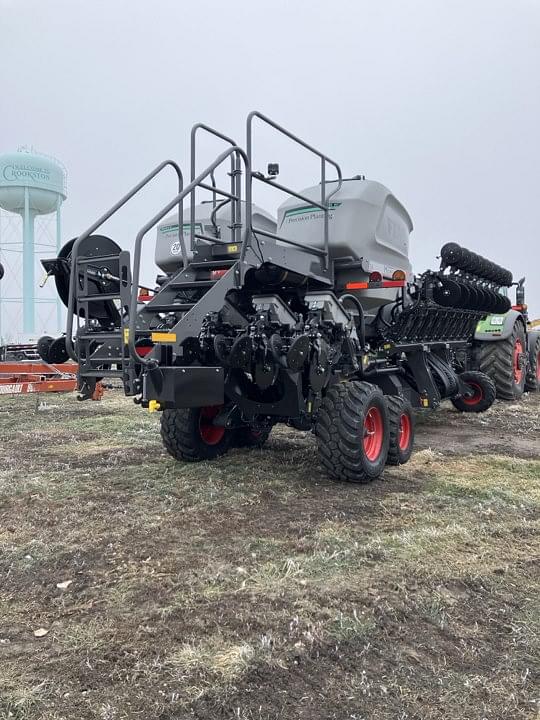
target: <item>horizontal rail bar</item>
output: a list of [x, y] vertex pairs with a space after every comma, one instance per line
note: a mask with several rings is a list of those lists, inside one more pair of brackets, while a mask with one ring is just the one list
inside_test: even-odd
[[231, 200], [239, 200], [238, 196], [232, 194], [228, 192], [204, 183], [199, 183], [199, 187], [221, 195]]
[[223, 245], [226, 245], [231, 244], [227, 241], [223, 240], [224, 239], [214, 237], [203, 234], [197, 234], [197, 233], [193, 235], [197, 239]]
[[254, 235], [260, 234], [280, 241], [297, 247], [301, 249], [306, 252], [310, 252], [318, 255], [323, 257], [326, 255], [325, 251], [318, 248], [310, 247], [284, 237], [276, 235], [268, 231], [257, 228], [252, 227], [251, 230]]
[[313, 200], [289, 188], [269, 179], [259, 175], [253, 174], [252, 176], [253, 178], [278, 189], [288, 194], [296, 197], [310, 204], [319, 208], [324, 211], [328, 211], [328, 207], [315, 200]]

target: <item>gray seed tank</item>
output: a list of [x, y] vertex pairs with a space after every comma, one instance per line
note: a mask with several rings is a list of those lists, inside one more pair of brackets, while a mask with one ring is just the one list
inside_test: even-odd
[[[364, 282], [368, 280], [369, 274], [376, 271], [389, 281], [396, 270], [405, 271], [408, 280], [412, 278], [412, 268], [409, 259], [409, 236], [413, 228], [412, 222], [406, 210], [390, 191], [380, 183], [358, 178], [343, 181], [342, 187], [330, 198], [329, 227], [329, 257], [336, 262], [336, 279], [341, 288], [350, 282]], [[308, 247], [323, 247], [324, 214], [317, 206], [309, 206], [301, 200], [292, 198], [283, 203], [278, 210], [278, 234]], [[369, 309], [391, 301], [396, 297], [396, 289], [362, 290], [362, 304]], [[304, 196], [320, 202], [321, 193], [320, 184], [301, 191]], [[326, 182], [329, 195], [338, 182]], [[345, 267], [339, 269], [341, 262]]]
[[[176, 213], [167, 217], [158, 225], [155, 252], [155, 264], [166, 273], [176, 272], [182, 265], [181, 247], [178, 238], [178, 214]], [[230, 227], [230, 207], [226, 205], [215, 212], [214, 224], [212, 220], [213, 203], [210, 201], [195, 205], [195, 233], [216, 236], [226, 242], [232, 242], [232, 237]], [[258, 206], [252, 205], [253, 224], [272, 233], [276, 232], [276, 219]], [[196, 249], [190, 246], [190, 208], [184, 208], [183, 215], [183, 233], [189, 261], [193, 260]], [[242, 201], [242, 219], [245, 223], [245, 203]]]

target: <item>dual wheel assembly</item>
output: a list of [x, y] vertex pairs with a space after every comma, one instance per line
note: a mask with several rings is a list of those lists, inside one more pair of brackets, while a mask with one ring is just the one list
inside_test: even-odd
[[[381, 475], [386, 464], [397, 465], [407, 462], [412, 454], [414, 442], [414, 417], [410, 404], [398, 396], [385, 396], [377, 386], [364, 382], [352, 381], [336, 385], [328, 391], [322, 404], [315, 428], [320, 461], [330, 477], [336, 480], [365, 483], [373, 481]], [[230, 447], [263, 447], [271, 431], [246, 427], [230, 430], [214, 422], [222, 407], [210, 407], [168, 410], [163, 411], [161, 418], [161, 436], [166, 449], [175, 459], [194, 462], [213, 459], [225, 454]]]
[[397, 465], [406, 463], [411, 456], [414, 444], [415, 420], [410, 404], [399, 396], [384, 396], [380, 388], [367, 382], [351, 381], [334, 385], [326, 394], [320, 409], [315, 427], [320, 461], [330, 477], [336, 480], [363, 483], [371, 482], [381, 475], [386, 464]]

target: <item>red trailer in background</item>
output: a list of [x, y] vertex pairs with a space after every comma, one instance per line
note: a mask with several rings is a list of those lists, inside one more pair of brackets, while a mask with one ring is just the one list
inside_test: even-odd
[[[75, 363], [50, 364], [41, 361], [37, 362], [0, 362], [0, 395], [8, 395], [51, 392], [73, 392], [77, 386], [77, 379], [76, 375], [78, 367]], [[98, 382], [92, 400], [100, 400], [103, 394], [103, 386]]]

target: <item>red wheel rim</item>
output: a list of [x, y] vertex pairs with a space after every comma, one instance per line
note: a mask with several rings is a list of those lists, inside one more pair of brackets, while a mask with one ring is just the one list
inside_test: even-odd
[[523, 346], [520, 339], [516, 339], [514, 347], [513, 359], [514, 365], [514, 380], [516, 385], [520, 384], [522, 379], [523, 373], [521, 366], [521, 357], [523, 350]]
[[376, 407], [370, 407], [364, 420], [363, 437], [364, 449], [367, 459], [372, 462], [376, 461], [380, 455], [383, 443], [384, 433], [384, 426], [381, 411]]
[[206, 445], [216, 445], [221, 441], [225, 433], [225, 428], [222, 426], [214, 425], [212, 422], [221, 410], [222, 406], [208, 406], [200, 409], [199, 422], [199, 430], [201, 438]]
[[473, 390], [473, 394], [469, 397], [463, 397], [462, 400], [464, 404], [469, 405], [475, 405], [479, 403], [483, 398], [483, 391], [481, 386], [473, 382], [467, 383], [467, 385]]
[[538, 352], [536, 360], [536, 377], [538, 382], [540, 383], [540, 352]]
[[399, 423], [398, 434], [398, 445], [401, 450], [407, 450], [409, 446], [411, 437], [411, 421], [409, 415], [406, 413], [402, 413], [400, 417]]

